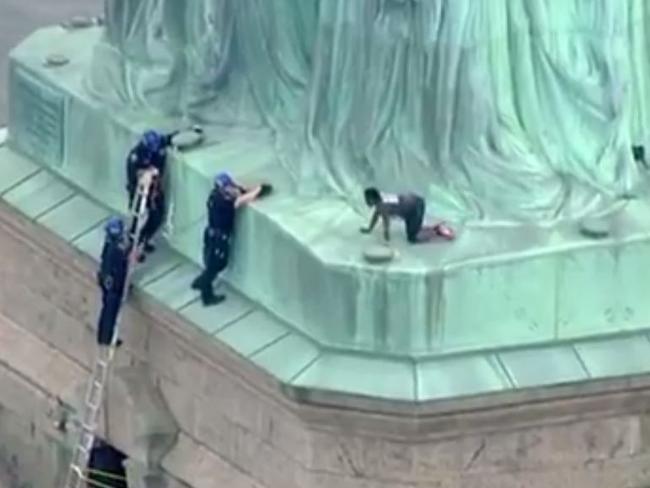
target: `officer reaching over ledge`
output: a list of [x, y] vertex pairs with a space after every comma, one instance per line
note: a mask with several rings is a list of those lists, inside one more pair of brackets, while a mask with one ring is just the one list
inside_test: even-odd
[[214, 185], [207, 202], [208, 224], [204, 232], [203, 241], [203, 257], [205, 269], [192, 283], [192, 288], [200, 291], [203, 304], [207, 306], [219, 304], [225, 300], [225, 295], [215, 295], [213, 289], [213, 282], [217, 277], [228, 265], [230, 250], [234, 233], [236, 210], [260, 197], [266, 196], [272, 192], [272, 185], [264, 184], [247, 189], [238, 184], [226, 173], [220, 173], [215, 177]]
[[[156, 169], [158, 173], [154, 180], [148, 204], [149, 214], [146, 225], [142, 232], [139, 244], [143, 246], [144, 253], [151, 253], [155, 251], [152, 241], [164, 222], [166, 208], [165, 191], [165, 173], [169, 148], [175, 145], [177, 136], [187, 133], [192, 134], [200, 140], [203, 134], [203, 129], [199, 126], [195, 126], [187, 131], [175, 131], [168, 134], [163, 134], [153, 130], [146, 131], [129, 153], [126, 165], [128, 201], [129, 208], [132, 207], [139, 179], [145, 170]], [[140, 258], [144, 260], [144, 254]]]
[[127, 189], [130, 209], [132, 207], [139, 178], [145, 170], [154, 168], [159, 172], [152, 186], [148, 205], [149, 215], [147, 223], [141, 235], [141, 244], [145, 253], [152, 253], [155, 249], [151, 241], [164, 222], [165, 208], [164, 179], [168, 152], [168, 148], [172, 146], [173, 137], [179, 132], [164, 135], [152, 130], [145, 132], [134, 148], [129, 153], [126, 166], [127, 176]]
[[161, 134], [152, 130], [145, 132], [137, 143], [131, 150], [127, 158], [126, 170], [127, 174], [127, 190], [129, 197], [129, 207], [131, 207], [141, 172], [151, 168], [157, 168], [161, 180], [164, 180], [168, 150], [172, 145], [172, 141], [177, 132], [166, 135]]
[[[97, 274], [97, 280], [102, 292], [102, 306], [98, 322], [97, 341], [100, 346], [110, 346], [112, 342], [118, 317], [124, 294], [127, 276], [130, 247], [125, 235], [125, 229], [123, 221], [116, 217], [112, 217], [105, 226], [106, 236], [101, 256], [100, 267]], [[118, 339], [116, 345], [120, 346], [122, 341]]]

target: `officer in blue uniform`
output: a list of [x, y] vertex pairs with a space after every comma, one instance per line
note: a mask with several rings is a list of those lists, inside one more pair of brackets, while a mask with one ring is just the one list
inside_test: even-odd
[[129, 196], [129, 207], [131, 207], [137, 186], [139, 173], [152, 167], [158, 169], [160, 178], [163, 179], [165, 173], [168, 150], [172, 145], [172, 141], [177, 132], [172, 133], [168, 135], [164, 135], [152, 130], [145, 132], [134, 148], [129, 153], [127, 160], [127, 189]]
[[213, 289], [213, 282], [217, 277], [228, 265], [235, 226], [235, 217], [237, 209], [259, 197], [268, 195], [273, 190], [270, 184], [259, 185], [251, 189], [247, 189], [239, 185], [226, 173], [221, 173], [215, 177], [213, 189], [209, 196], [207, 204], [208, 223], [203, 236], [203, 258], [205, 269], [192, 283], [192, 288], [200, 291], [203, 304], [207, 306], [219, 304], [225, 300], [225, 295], [215, 295]]
[[152, 168], [158, 169], [158, 175], [154, 183], [148, 203], [148, 215], [147, 222], [142, 231], [140, 241], [145, 253], [152, 253], [155, 249], [151, 243], [152, 239], [164, 223], [165, 206], [164, 185], [164, 177], [168, 150], [172, 145], [173, 138], [178, 132], [164, 135], [152, 130], [145, 132], [135, 147], [131, 150], [127, 159], [127, 189], [129, 197], [129, 208], [132, 206], [138, 182], [138, 178], [142, 171]]
[[[101, 256], [100, 267], [97, 274], [98, 283], [102, 292], [102, 306], [98, 323], [97, 340], [99, 345], [106, 346], [111, 345], [119, 312], [124, 294], [127, 275], [130, 246], [125, 235], [125, 226], [121, 219], [114, 217], [109, 220], [105, 228], [106, 236]], [[119, 339], [117, 345], [122, 344]]]

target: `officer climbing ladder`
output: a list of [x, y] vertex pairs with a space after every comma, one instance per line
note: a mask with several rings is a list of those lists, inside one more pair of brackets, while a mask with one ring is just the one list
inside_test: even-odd
[[[78, 440], [74, 448], [64, 488], [81, 488], [84, 482], [88, 482], [87, 467], [94, 442], [98, 419], [106, 383], [119, 339], [119, 308], [114, 320], [112, 337], [107, 347], [98, 347], [94, 368], [87, 387], [81, 422], [81, 429]], [[130, 222], [128, 230], [129, 255], [127, 266], [125, 283], [121, 289], [120, 302], [124, 301], [128, 293], [132, 271], [140, 256], [143, 251], [140, 237], [143, 229], [147, 222], [150, 192], [159, 172], [156, 168], [149, 168], [139, 175], [137, 187], [130, 211]]]

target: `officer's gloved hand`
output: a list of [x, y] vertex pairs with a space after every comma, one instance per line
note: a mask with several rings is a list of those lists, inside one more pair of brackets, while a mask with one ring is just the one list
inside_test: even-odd
[[260, 189], [259, 197], [261, 198], [265, 197], [269, 195], [273, 192], [273, 186], [269, 183], [263, 183], [261, 186], [261, 191]]

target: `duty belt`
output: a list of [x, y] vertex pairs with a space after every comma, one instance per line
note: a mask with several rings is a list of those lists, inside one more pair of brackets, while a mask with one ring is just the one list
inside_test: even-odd
[[210, 227], [208, 227], [207, 232], [209, 237], [213, 238], [217, 237], [221, 237], [222, 240], [228, 240], [230, 236], [229, 234], [218, 229]]

